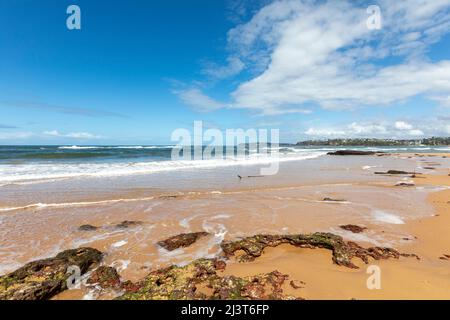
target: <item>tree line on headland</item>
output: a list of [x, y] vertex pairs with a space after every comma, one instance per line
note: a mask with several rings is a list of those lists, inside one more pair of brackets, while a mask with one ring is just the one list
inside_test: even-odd
[[296, 144], [302, 146], [446, 146], [450, 145], [450, 137], [430, 137], [432, 138], [414, 139], [386, 139], [364, 138], [335, 139], [317, 140], [311, 140], [301, 141]]

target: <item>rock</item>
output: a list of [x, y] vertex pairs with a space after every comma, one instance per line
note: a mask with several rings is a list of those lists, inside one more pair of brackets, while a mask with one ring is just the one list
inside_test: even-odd
[[414, 187], [415, 185], [416, 184], [412, 181], [400, 181], [395, 184], [395, 186], [410, 187]]
[[436, 168], [435, 167], [431, 167], [427, 166], [428, 167], [423, 167], [423, 169], [431, 170], [435, 170]]
[[338, 150], [338, 151], [326, 153], [329, 155], [347, 156], [348, 155], [375, 155], [376, 153], [377, 152], [369, 151], [351, 150]]
[[102, 253], [96, 249], [90, 248], [80, 248], [64, 251], [52, 258], [34, 261], [27, 264], [15, 271], [0, 277], [0, 300], [43, 300], [48, 299], [61, 292], [67, 289], [67, 279], [71, 276], [67, 272], [68, 266], [79, 266], [82, 275], [94, 265], [100, 262], [102, 258]]
[[403, 171], [399, 170], [389, 170], [386, 172], [375, 172], [375, 174], [381, 175], [379, 174], [396, 175], [414, 175], [419, 173]]
[[121, 282], [120, 277], [115, 268], [106, 266], [101, 266], [94, 270], [91, 275], [87, 281], [88, 284], [97, 284], [104, 288], [117, 288], [121, 287]]
[[144, 223], [140, 221], [128, 221], [126, 220], [116, 225], [116, 228], [120, 228], [123, 229], [131, 227], [135, 227], [136, 226], [141, 225]]
[[252, 261], [261, 255], [266, 247], [275, 247], [282, 244], [290, 244], [297, 247], [306, 248], [324, 248], [332, 251], [332, 261], [338, 265], [356, 269], [358, 267], [352, 263], [352, 259], [356, 257], [361, 259], [363, 262], [368, 263], [370, 257], [376, 260], [392, 258], [397, 259], [401, 256], [419, 258], [413, 254], [403, 254], [391, 248], [377, 247], [364, 248], [353, 242], [345, 242], [342, 237], [329, 233], [313, 233], [315, 234], [275, 235], [258, 235], [235, 241], [225, 241], [220, 244], [225, 257], [230, 257], [237, 251], [243, 250], [246, 253], [238, 258], [240, 262]]
[[295, 280], [291, 280], [290, 283], [289, 283], [292, 288], [297, 289], [303, 288], [306, 283], [302, 281]]
[[327, 197], [326, 197], [321, 201], [328, 202], [346, 202], [346, 200], [340, 199], [335, 199]]
[[183, 247], [187, 247], [191, 245], [195, 242], [202, 237], [209, 235], [209, 233], [205, 232], [196, 232], [194, 233], [186, 233], [180, 234], [158, 242], [157, 244], [167, 250], [170, 251]]
[[356, 226], [358, 225], [347, 224], [349, 225], [341, 225], [340, 228], [353, 233], [360, 233], [367, 229], [366, 227]]
[[247, 277], [225, 276], [219, 276], [215, 267], [218, 263], [213, 259], [198, 259], [185, 266], [172, 266], [151, 272], [146, 278], [135, 285], [139, 289], [134, 292], [128, 292], [116, 299], [121, 300], [194, 300], [199, 299], [203, 300], [207, 299], [238, 300], [285, 299], [294, 299], [294, 297], [283, 295], [282, 286], [288, 276], [275, 271], [265, 274]]
[[79, 231], [94, 231], [98, 229], [98, 227], [92, 225], [86, 224], [87, 225], [82, 225], [79, 227], [78, 228]]

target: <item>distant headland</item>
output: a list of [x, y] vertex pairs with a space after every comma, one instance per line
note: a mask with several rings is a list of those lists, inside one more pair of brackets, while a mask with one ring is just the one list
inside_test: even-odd
[[430, 137], [432, 138], [414, 139], [386, 139], [364, 138], [335, 139], [313, 140], [300, 141], [295, 145], [302, 146], [445, 146], [450, 145], [450, 137]]

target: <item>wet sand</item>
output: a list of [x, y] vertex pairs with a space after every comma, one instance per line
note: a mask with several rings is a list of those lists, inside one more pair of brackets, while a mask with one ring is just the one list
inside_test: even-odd
[[[450, 258], [445, 258], [444, 254], [450, 256], [450, 189], [429, 194], [427, 201], [436, 209], [436, 216], [423, 218], [408, 222], [402, 229], [414, 236], [410, 244], [406, 244], [396, 247], [402, 252], [414, 253], [420, 256], [420, 261], [409, 258], [401, 258], [397, 260], [370, 261], [368, 266], [355, 258], [355, 262], [361, 269], [353, 270], [338, 266], [332, 263], [330, 250], [321, 249], [303, 249], [285, 245], [274, 248], [267, 248], [261, 257], [250, 263], [239, 263], [235, 261], [227, 266], [226, 273], [241, 276], [247, 276], [252, 274], [270, 272], [275, 268], [282, 273], [288, 274], [290, 280], [301, 281], [305, 283], [302, 288], [294, 289], [289, 285], [285, 285], [285, 290], [292, 295], [308, 299], [450, 299]], [[424, 175], [414, 180], [417, 185], [433, 185], [450, 187], [450, 175]], [[369, 290], [367, 286], [367, 280], [371, 274], [366, 273], [369, 265], [375, 265], [379, 267], [381, 272], [381, 288]]]

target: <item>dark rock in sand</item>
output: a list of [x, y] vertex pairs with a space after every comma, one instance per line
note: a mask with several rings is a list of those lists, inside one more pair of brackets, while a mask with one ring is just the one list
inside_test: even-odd
[[121, 282], [120, 277], [115, 268], [111, 267], [101, 266], [94, 270], [91, 275], [87, 281], [88, 284], [97, 284], [104, 288], [118, 288], [121, 286]]
[[329, 155], [347, 156], [348, 155], [374, 155], [378, 152], [369, 151], [351, 150], [338, 150], [338, 151], [326, 153]]
[[287, 296], [283, 293], [282, 286], [288, 276], [275, 271], [265, 274], [247, 277], [225, 276], [221, 276], [217, 274], [216, 266], [219, 265], [215, 259], [199, 259], [183, 267], [173, 266], [151, 272], [145, 279], [135, 284], [137, 290], [133, 292], [128, 292], [116, 299], [121, 300], [194, 300], [199, 299], [203, 300], [208, 299], [236, 300], [287, 299], [295, 299], [295, 297]]
[[328, 202], [346, 202], [346, 200], [342, 199], [335, 199], [327, 197], [326, 197], [321, 201]]
[[282, 244], [290, 244], [297, 247], [306, 248], [323, 248], [331, 250], [333, 255], [332, 259], [337, 265], [344, 266], [351, 268], [359, 268], [352, 263], [352, 259], [356, 257], [360, 258], [363, 262], [368, 263], [370, 257], [376, 260], [392, 258], [397, 259], [401, 256], [419, 258], [413, 254], [403, 254], [391, 248], [377, 247], [364, 248], [353, 242], [345, 242], [342, 237], [329, 233], [315, 233], [305, 235], [301, 234], [293, 235], [258, 235], [235, 241], [225, 241], [221, 243], [221, 247], [225, 256], [230, 257], [237, 251], [243, 250], [246, 253], [238, 258], [241, 262], [252, 261], [261, 255], [266, 247], [275, 247]]
[[202, 237], [206, 236], [210, 233], [204, 232], [196, 232], [194, 233], [186, 233], [180, 234], [158, 242], [157, 244], [167, 250], [170, 251], [183, 247], [188, 247]]
[[292, 288], [297, 289], [303, 288], [305, 284], [305, 282], [296, 280], [291, 280], [290, 283], [289, 283]]
[[353, 233], [360, 233], [367, 229], [366, 227], [356, 226], [358, 225], [347, 224], [349, 225], [341, 225], [340, 228]]
[[395, 184], [395, 186], [406, 187], [414, 187], [415, 185], [415, 183], [413, 182], [399, 182]]
[[389, 170], [386, 172], [375, 172], [375, 174], [381, 175], [379, 174], [396, 175], [412, 175], [417, 174], [419, 173], [403, 171], [399, 170]]
[[0, 277], [0, 300], [43, 300], [48, 299], [61, 292], [67, 289], [67, 279], [71, 276], [67, 272], [68, 266], [79, 266], [82, 275], [91, 267], [99, 262], [102, 258], [102, 253], [96, 249], [90, 248], [81, 248], [64, 251], [52, 258], [35, 261], [29, 263], [17, 270], [6, 275]]
[[143, 222], [139, 221], [129, 221], [125, 220], [127, 221], [123, 221], [115, 226], [117, 227], [115, 228], [120, 228], [124, 229], [126, 228], [138, 226], [143, 224]]
[[78, 228], [79, 231], [94, 231], [98, 229], [98, 227], [92, 225], [86, 224], [87, 225], [82, 225], [79, 227]]

